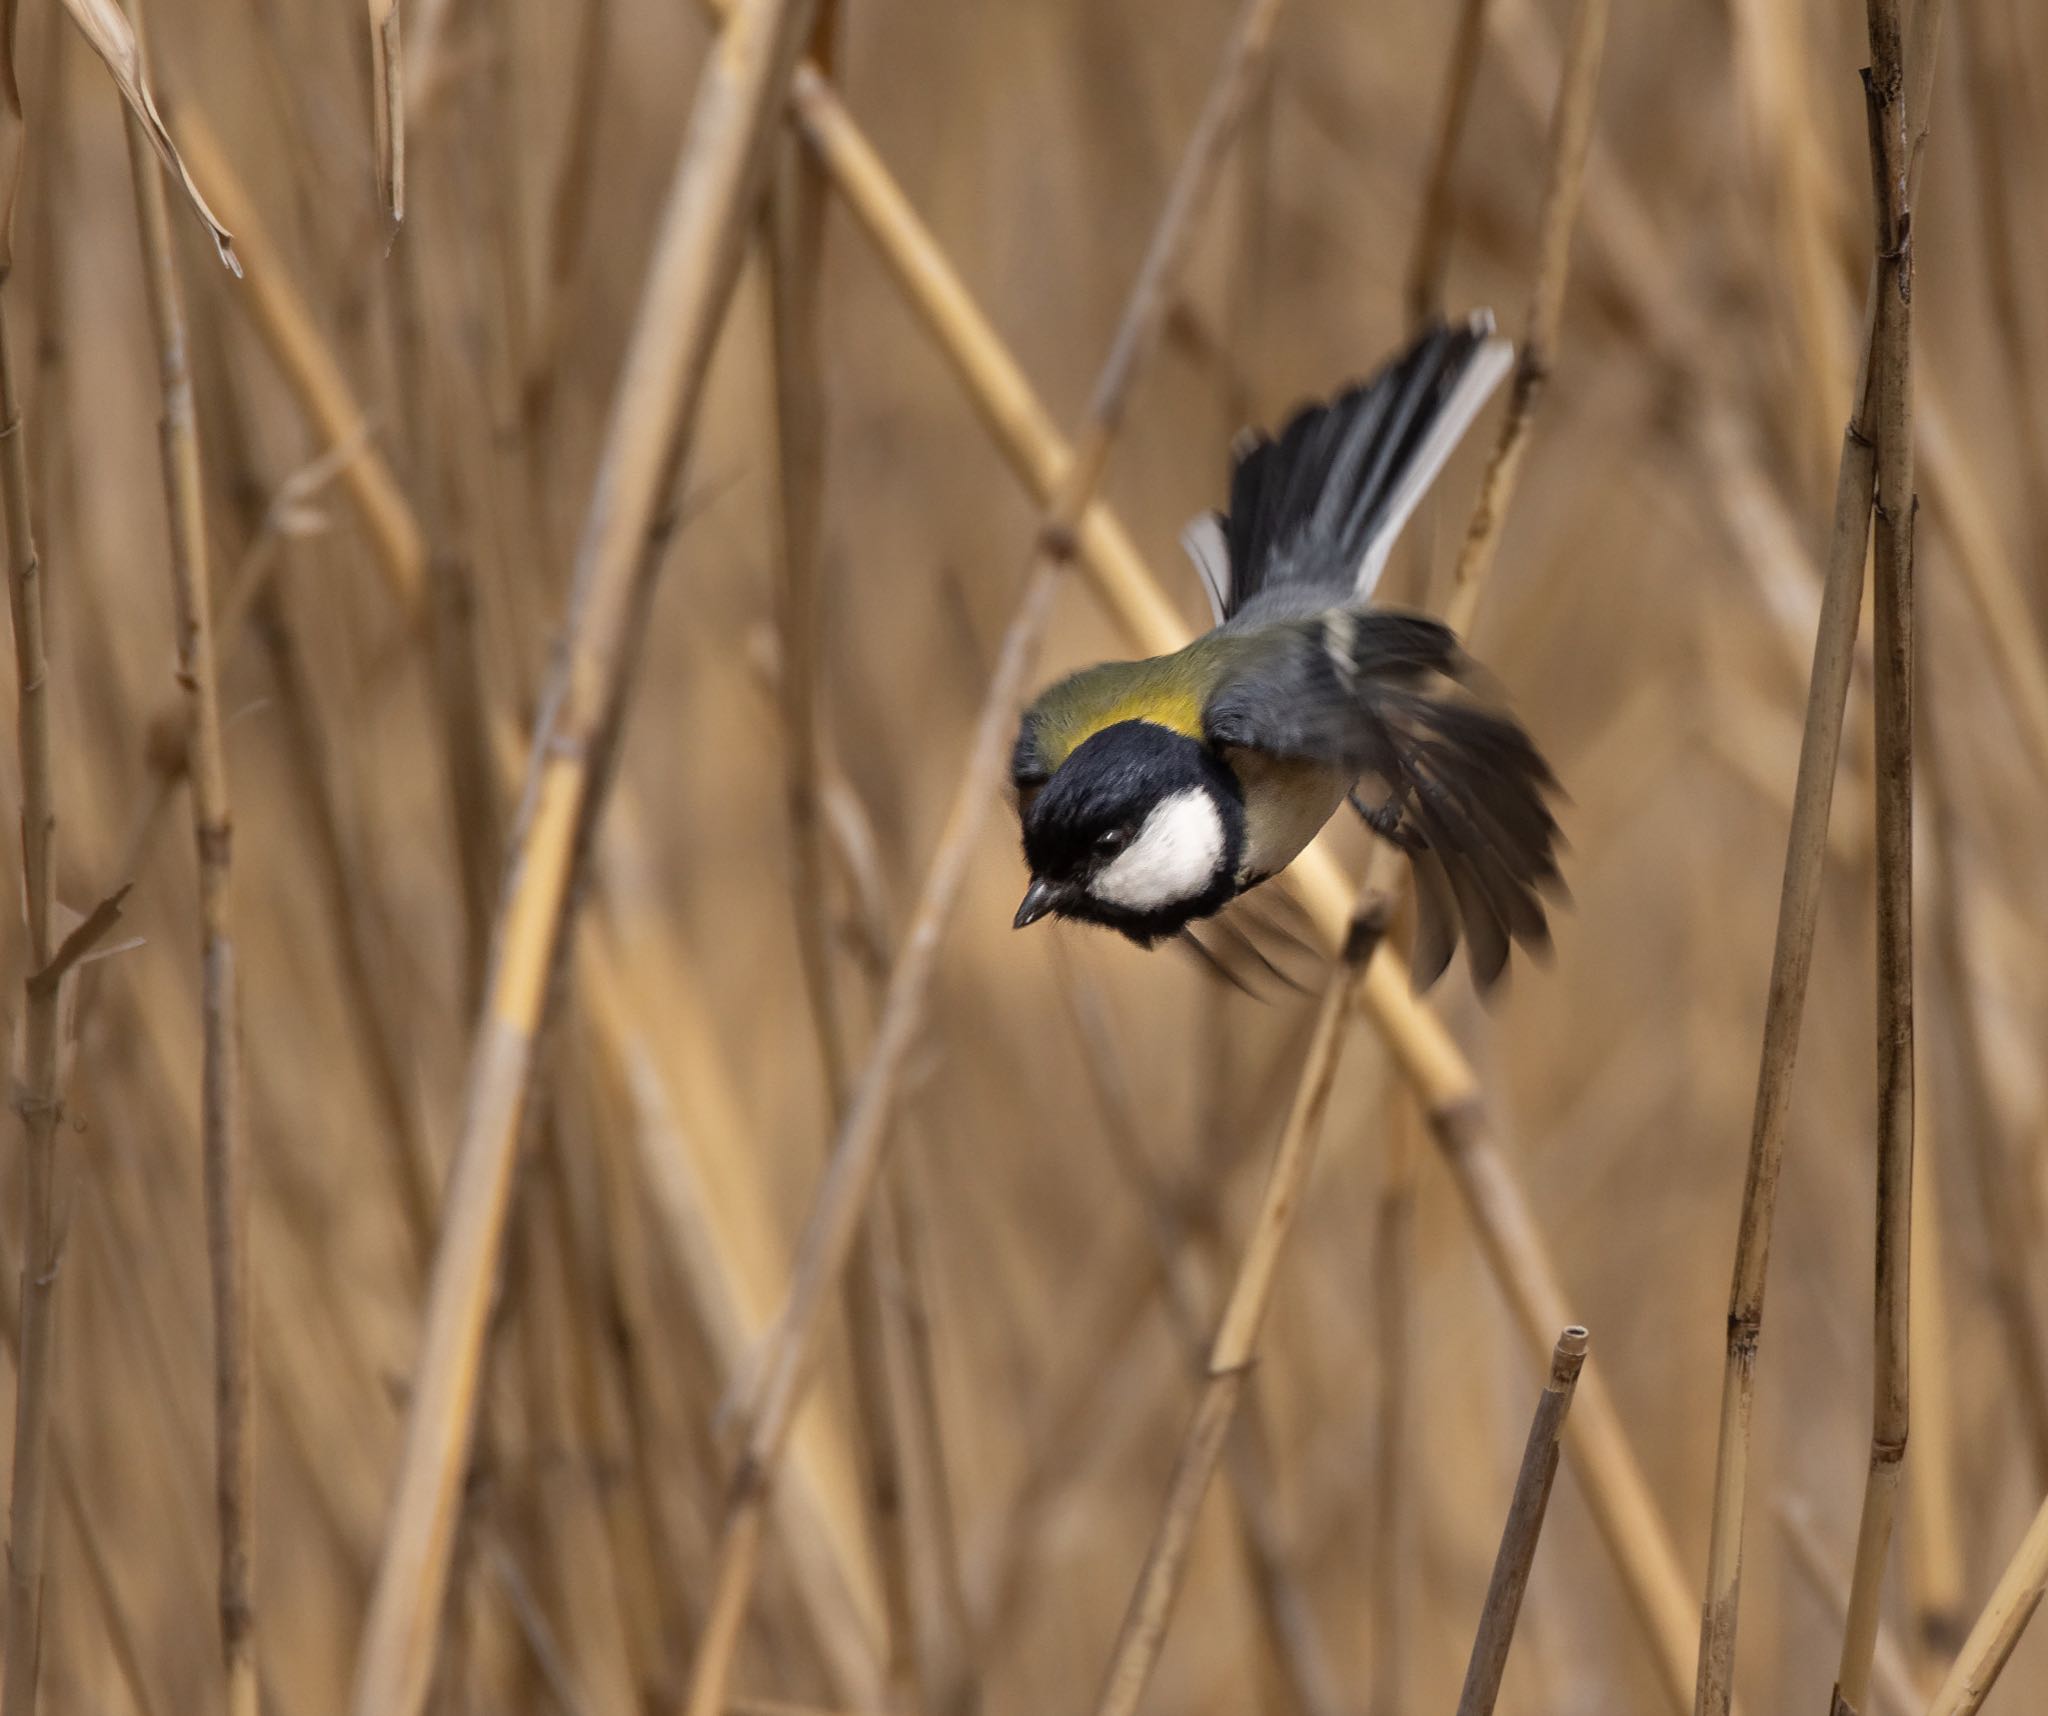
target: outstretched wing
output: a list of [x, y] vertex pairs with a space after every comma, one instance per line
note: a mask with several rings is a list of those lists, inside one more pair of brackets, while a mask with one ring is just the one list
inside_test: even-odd
[[1547, 802], [1556, 778], [1518, 722], [1473, 695], [1471, 665], [1448, 628], [1425, 616], [1344, 606], [1310, 618], [1276, 623], [1247, 637], [1256, 642], [1205, 704], [1204, 725], [1209, 742], [1330, 765], [1381, 783], [1387, 797], [1368, 814], [1375, 827], [1410, 853], [1419, 906], [1415, 980], [1424, 987], [1442, 973], [1463, 931], [1470, 944], [1474, 976], [1483, 988], [1501, 974], [1511, 940], [1537, 952], [1549, 945], [1543, 894], [1560, 891], [1557, 825]]

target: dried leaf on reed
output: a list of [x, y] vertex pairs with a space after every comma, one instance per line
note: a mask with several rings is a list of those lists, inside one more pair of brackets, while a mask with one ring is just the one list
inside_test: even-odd
[[[224, 265], [239, 278], [243, 271], [233, 247], [233, 235], [217, 217], [193, 179], [161, 115], [149, 83], [133, 28], [113, 0], [63, 0], [67, 13], [108, 68], [125, 101], [137, 117], [155, 153], [181, 185], [193, 209], [205, 226]], [[12, 94], [11, 54], [7, 81]], [[18, 114], [18, 96], [13, 104]]]

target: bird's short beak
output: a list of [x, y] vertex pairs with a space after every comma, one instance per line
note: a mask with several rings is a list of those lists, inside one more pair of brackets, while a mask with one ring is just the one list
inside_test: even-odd
[[1053, 883], [1034, 877], [1013, 919], [1013, 928], [1021, 929], [1034, 923], [1053, 910], [1059, 899], [1060, 891]]

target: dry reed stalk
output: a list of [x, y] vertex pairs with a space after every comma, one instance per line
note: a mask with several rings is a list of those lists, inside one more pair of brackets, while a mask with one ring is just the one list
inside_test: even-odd
[[1408, 1708], [1411, 1599], [1408, 1571], [1415, 1541], [1410, 1403], [1414, 1385], [1416, 1210], [1420, 1163], [1418, 1124], [1411, 1102], [1390, 1098], [1386, 1111], [1387, 1137], [1380, 1158], [1380, 1181], [1375, 1191], [1371, 1241], [1375, 1372], [1370, 1558], [1371, 1566], [1369, 1637], [1372, 1651], [1367, 1709], [1369, 1716], [1404, 1716]]
[[1786, 272], [1794, 359], [1791, 392], [1800, 418], [1795, 450], [1804, 492], [1817, 502], [1825, 492], [1825, 464], [1837, 438], [1832, 406], [1849, 379], [1848, 333], [1838, 313], [1839, 277], [1830, 241], [1838, 225], [1821, 131], [1812, 121], [1813, 92], [1807, 87], [1806, 20], [1799, 11], [1762, 0], [1737, 0], [1731, 8], [1731, 22], [1757, 192], [1769, 212], [1769, 241]]
[[1362, 896], [1341, 962], [1328, 981], [1286, 1126], [1275, 1151], [1269, 1176], [1211, 1344], [1200, 1393], [1187, 1425], [1146, 1558], [1123, 1618], [1095, 1710], [1097, 1716], [1134, 1716], [1164, 1644], [1172, 1610], [1182, 1585], [1199, 1511], [1224, 1447], [1251, 1365], [1293, 1216], [1307, 1185], [1338, 1063], [1346, 1017], [1363, 982], [1363, 973], [1384, 937], [1384, 909], [1374, 896]]
[[[1035, 492], [1048, 495], [1073, 456], [1017, 364], [864, 136], [822, 79], [801, 66], [792, 84], [792, 114], [920, 317], [928, 324], [1002, 449]], [[1455, 1138], [1454, 1170], [1483, 1245], [1531, 1341], [1546, 1344], [1569, 1319], [1555, 1269], [1513, 1172], [1486, 1130], [1476, 1077], [1434, 1013], [1415, 997], [1392, 954], [1382, 953], [1370, 974], [1362, 1004], [1423, 1103], [1439, 1142]], [[1692, 1682], [1698, 1610], [1663, 1520], [1598, 1377], [1582, 1389], [1567, 1450], [1582, 1471], [1604, 1536], [1654, 1644], [1667, 1689], [1682, 1708]], [[1075, 535], [1096, 593], [1137, 648], [1148, 654], [1170, 653], [1190, 635], [1115, 515], [1099, 502], [1083, 514]], [[1286, 879], [1331, 947], [1339, 944], [1351, 893], [1327, 846], [1318, 841], [1294, 863]]]
[[[822, 818], [819, 619], [825, 397], [820, 348], [820, 294], [827, 187], [813, 158], [794, 139], [783, 138], [765, 218], [779, 510], [777, 610], [781, 645], [780, 695], [795, 926], [802, 977], [823, 1073], [830, 1133], [838, 1132], [852, 1094], [849, 1025], [839, 999], [834, 920]], [[903, 1275], [903, 1261], [883, 1246], [885, 1194], [863, 1227], [845, 1294], [856, 1403], [885, 1608], [887, 1700], [892, 1708], [922, 1709], [911, 1543], [906, 1509], [913, 1480], [906, 1466], [906, 1403], [892, 1384], [886, 1309], [887, 1281]], [[835, 63], [840, 9], [834, 0], [821, 0], [808, 57], [828, 77]]]
[[1916, 1679], [1932, 1685], [1962, 1640], [1967, 1572], [1957, 1489], [1956, 1451], [1956, 1382], [1948, 1284], [1947, 1241], [1943, 1221], [1948, 1193], [1946, 1150], [1953, 1136], [1952, 1124], [1936, 1131], [1927, 1123], [1935, 1104], [1923, 1096], [1916, 1127], [1911, 1336], [1910, 1368], [1915, 1380], [1915, 1466], [1906, 1492], [1909, 1511], [1907, 1581], [1911, 1616], [1908, 1643]]
[[1927, 1711], [1927, 1716], [1976, 1716], [2003, 1671], [2048, 1587], [2048, 1500], [2044, 1502], [1996, 1584]]
[[1955, 766], [1937, 701], [1925, 700], [1921, 713], [1931, 765], [1925, 771], [1933, 864], [1927, 894], [1934, 955], [1946, 1002], [1935, 1014], [1949, 1032], [1952, 1075], [1957, 1083], [1954, 1129], [1968, 1158], [1973, 1193], [1986, 1241], [1986, 1268], [2035, 1482], [2048, 1485], [2048, 1330], [2039, 1293], [2039, 1247], [2026, 1214], [2027, 1196], [2013, 1194], [2026, 1175], [2003, 1140], [2006, 1128], [1991, 1095], [1992, 1059], [1984, 1037], [1979, 988], [1970, 960], [1959, 836], [1960, 824], [1950, 779]]
[[261, 337], [306, 414], [330, 448], [353, 449], [339, 479], [355, 507], [384, 576], [403, 613], [413, 619], [423, 615], [426, 547], [417, 522], [392, 469], [375, 445], [348, 380], [264, 225], [259, 220], [240, 177], [197, 105], [188, 104], [175, 110], [185, 152], [194, 174], [233, 221], [245, 274], [245, 299]]
[[[143, 123], [131, 109], [126, 128], [148, 302], [157, 346], [162, 397], [162, 447], [179, 684], [190, 701], [186, 768], [197, 856], [203, 1038], [201, 1126], [209, 1263], [214, 1309], [215, 1481], [219, 1531], [218, 1614], [230, 1716], [256, 1716], [258, 1697], [253, 1571], [255, 1509], [252, 1392], [254, 1358], [250, 1295], [248, 1143], [240, 1069], [241, 1029], [232, 908], [232, 816], [221, 720], [200, 451], [185, 318], [162, 172]], [[126, 0], [139, 65], [146, 52], [140, 0]]]
[[[1838, 1622], [1846, 1615], [1846, 1592], [1808, 1507], [1781, 1497], [1775, 1508], [1796, 1573], [1814, 1596]], [[1924, 1700], [1916, 1686], [1897, 1638], [1881, 1627], [1873, 1660], [1873, 1691], [1880, 1709], [1892, 1716], [1919, 1716]]]
[[1279, 0], [1245, 0], [1210, 95], [1186, 147], [1087, 409], [1079, 444], [1047, 506], [1020, 595], [974, 726], [969, 751], [889, 982], [873, 1038], [811, 1212], [786, 1304], [753, 1401], [744, 1446], [730, 1486], [707, 1619], [698, 1646], [685, 1707], [690, 1716], [720, 1716], [757, 1563], [766, 1493], [810, 1372], [823, 1304], [842, 1274], [887, 1144], [902, 1067], [916, 1037], [941, 938], [995, 794], [1040, 638], [1064, 572], [1077, 553], [1077, 531], [1105, 467], [1131, 387], [1158, 339], [1184, 263], [1277, 15]]
[[1410, 322], [1414, 325], [1442, 312], [1456, 214], [1455, 193], [1457, 157], [1482, 56], [1488, 0], [1461, 0], [1439, 106], [1437, 134], [1423, 196], [1422, 209], [1406, 278], [1405, 299]]
[[[12, 242], [0, 260], [0, 509], [4, 509], [7, 565], [18, 694], [17, 740], [21, 782], [22, 891], [27, 922], [27, 975], [15, 1049], [13, 1104], [24, 1128], [23, 1224], [15, 1426], [6, 1581], [5, 1665], [0, 1667], [0, 1711], [6, 1716], [33, 1716], [41, 1642], [41, 1597], [51, 1440], [54, 1292], [64, 1236], [54, 1201], [57, 1135], [61, 1118], [66, 976], [104, 934], [118, 913], [118, 894], [66, 933], [55, 891], [56, 796], [42, 569], [30, 524], [31, 476], [14, 359], [5, 313]], [[12, 13], [0, 20], [0, 90], [14, 94]], [[11, 222], [13, 174], [9, 170], [0, 220]]]
[[1562, 1432], [1588, 1349], [1587, 1330], [1573, 1325], [1560, 1333], [1553, 1351], [1549, 1375], [1534, 1414], [1457, 1708], [1457, 1716], [1493, 1716], [1559, 1461]]
[[393, 224], [402, 222], [405, 214], [406, 179], [406, 113], [401, 24], [399, 0], [368, 0], [372, 102], [373, 140], [378, 195]]
[[[2026, 314], [2036, 297], [2027, 283], [2027, 260], [2014, 217], [2013, 157], [2022, 151], [2013, 140], [2023, 136], [2023, 45], [2013, 17], [1996, 7], [1984, 7], [1966, 18], [1961, 33], [1970, 98], [1964, 105], [1971, 150], [1971, 174], [1978, 192], [1977, 208], [1986, 254], [1985, 276], [2001, 347], [2000, 358], [2011, 388], [2011, 409], [2025, 478], [2034, 486], [2048, 480], [2048, 415]], [[2038, 565], [2044, 538], [2038, 520], [2031, 540]]]
[[811, 0], [755, 0], [738, 8], [701, 75], [696, 115], [682, 148], [629, 345], [577, 565], [568, 626], [529, 759], [525, 820], [515, 839], [498, 924], [489, 994], [479, 1025], [390, 1524], [359, 1657], [352, 1706], [359, 1716], [412, 1716], [424, 1697], [439, 1630], [460, 1483], [472, 1438], [487, 1311], [496, 1284], [524, 1104], [540, 1026], [577, 879], [603, 800], [661, 537], [657, 519], [692, 431], [713, 344], [737, 277], [745, 234], [786, 80], [808, 29]]
[[[1114, 1033], [1106, 1004], [1098, 988], [1061, 955], [1063, 992], [1072, 1006], [1076, 1036], [1104, 1121], [1112, 1159], [1141, 1207], [1160, 1294], [1201, 1383], [1209, 1375], [1209, 1317], [1192, 1223], [1200, 1220], [1204, 1239], [1215, 1239], [1212, 1211], [1189, 1208], [1192, 1198], [1162, 1184], [1138, 1143], [1142, 1130], [1121, 1061], [1113, 1049]], [[1290, 1708], [1303, 1716], [1335, 1716], [1343, 1707], [1338, 1680], [1321, 1639], [1312, 1608], [1290, 1559], [1277, 1515], [1270, 1455], [1253, 1398], [1227, 1434], [1221, 1458], [1248, 1574], [1269, 1646], [1286, 1688]]]
[[1569, 272], [1570, 250], [1582, 196], [1609, 11], [1609, 0], [1577, 0], [1568, 47], [1551, 121], [1547, 175], [1538, 222], [1537, 264], [1506, 414], [1487, 466], [1456, 566], [1445, 616], [1455, 632], [1466, 633], [1503, 531], [1527, 445], [1537, 403], [1555, 360]]
[[1812, 960], [1834, 782], [1854, 653], [1877, 472], [1877, 406], [1878, 330], [1873, 322], [1843, 441], [1782, 884], [1731, 1290], [1705, 1600], [1700, 1633], [1694, 1716], [1725, 1716], [1732, 1702], [1750, 1430], [1772, 1226], [1784, 1148], [1787, 1108]]
[[1909, 1432], [1910, 1286], [1914, 1130], [1912, 887], [1913, 581], [1913, 381], [1910, 338], [1914, 259], [1909, 173], [1911, 149], [1900, 0], [1869, 0], [1870, 69], [1866, 72], [1877, 223], [1877, 288], [1867, 424], [1876, 441], [1874, 654], [1876, 727], [1877, 1065], [1878, 1132], [1874, 1398], [1871, 1451], [1835, 1697], [1838, 1713], [1866, 1709], [1885, 1570]]

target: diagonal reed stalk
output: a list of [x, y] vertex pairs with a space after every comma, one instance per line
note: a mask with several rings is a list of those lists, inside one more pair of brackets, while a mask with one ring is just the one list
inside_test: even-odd
[[1362, 895], [1341, 961], [1325, 986], [1315, 1029], [1261, 1200], [1211, 1345], [1198, 1401], [1188, 1421], [1150, 1548], [1124, 1615], [1097, 1703], [1095, 1716], [1134, 1716], [1166, 1640], [1172, 1609], [1182, 1587], [1199, 1512], [1227, 1439], [1251, 1365], [1285, 1243], [1313, 1166], [1349, 1012], [1385, 930], [1384, 910], [1376, 896]]
[[1405, 286], [1405, 302], [1411, 324], [1442, 312], [1456, 215], [1456, 164], [1484, 47], [1488, 0], [1460, 0], [1438, 117], [1438, 129]]
[[[917, 313], [939, 343], [1000, 447], [1037, 495], [1049, 496], [1074, 456], [1022, 371], [870, 144], [814, 67], [802, 66], [791, 84], [791, 114]], [[1418, 1095], [1493, 1270], [1534, 1350], [1546, 1354], [1556, 1329], [1573, 1321], [1556, 1268], [1513, 1170], [1490, 1134], [1475, 1074], [1433, 1011], [1414, 995], [1396, 957], [1383, 950], [1369, 972], [1361, 1004]], [[1692, 1685], [1699, 1606], [1605, 1387], [1596, 1375], [1582, 1385], [1567, 1449], [1584, 1481], [1596, 1521], [1654, 1649], [1668, 1694], [1681, 1709]], [[1148, 654], [1168, 653], [1187, 642], [1188, 632], [1115, 513], [1099, 501], [1081, 514], [1075, 533], [1091, 586], [1136, 649]], [[1330, 850], [1319, 841], [1300, 857], [1285, 877], [1332, 949], [1340, 945], [1353, 896]], [[722, 0], [703, 0], [716, 13]]]
[[1496, 1703], [1559, 1462], [1561, 1436], [1589, 1347], [1586, 1329], [1572, 1325], [1561, 1332], [1554, 1347], [1550, 1370], [1532, 1422], [1457, 1708], [1457, 1716], [1491, 1716]]
[[2048, 1501], [2044, 1501], [1966, 1638], [1952, 1666], [1928, 1708], [1928, 1716], [1976, 1716], [2003, 1671], [2048, 1587]]
[[969, 752], [883, 999], [878, 1025], [818, 1191], [772, 1349], [766, 1359], [722, 1525], [709, 1607], [686, 1698], [688, 1716], [720, 1716], [759, 1556], [767, 1491], [811, 1371], [823, 1306], [841, 1277], [886, 1150], [903, 1065], [917, 1034], [943, 931], [966, 876], [976, 839], [991, 808], [1026, 681], [1062, 575], [1077, 553], [1076, 531], [1101, 477], [1132, 386], [1154, 347], [1277, 15], [1279, 0], [1246, 0], [1209, 97], [1185, 151], [1089, 403], [1078, 448], [1055, 483], [1020, 596], [977, 717]]
[[352, 1707], [358, 1716], [411, 1716], [421, 1708], [434, 1659], [461, 1484], [473, 1437], [487, 1318], [500, 1264], [523, 1110], [548, 993], [592, 830], [602, 806], [663, 529], [659, 515], [692, 432], [717, 332], [731, 297], [782, 94], [811, 19], [810, 0], [747, 0], [704, 61], [695, 113], [679, 157], [625, 361], [577, 562], [568, 624], [529, 757], [524, 822], [516, 834], [497, 926], [490, 985], [478, 1029], [389, 1526], [357, 1661]]
[[1535, 409], [1555, 360], [1569, 271], [1569, 254], [1583, 190], [1609, 13], [1609, 0], [1578, 0], [1551, 125], [1549, 168], [1538, 225], [1537, 267], [1505, 416], [1487, 466], [1456, 566], [1446, 619], [1461, 636], [1469, 627], [1503, 530], [1532, 428]]
[[1867, 1709], [1884, 1576], [1909, 1433], [1910, 1281], [1914, 1130], [1914, 979], [1912, 939], [1913, 541], [1916, 500], [1913, 489], [1911, 318], [1914, 260], [1910, 130], [1900, 0], [1869, 0], [1870, 67], [1865, 73], [1877, 222], [1877, 293], [1872, 343], [1868, 425], [1876, 440], [1874, 640], [1878, 1128], [1874, 1394], [1871, 1449], [1835, 1695], [1837, 1716]]
[[[200, 451], [186, 325], [161, 165], [139, 120], [131, 110], [126, 125], [147, 299], [158, 352], [162, 398], [162, 453], [176, 632], [177, 678], [190, 704], [185, 765], [197, 855], [202, 980], [202, 1153], [214, 1321], [216, 1502], [219, 1528], [218, 1612], [229, 1716], [256, 1716], [258, 1697], [254, 1592], [253, 1336], [250, 1311], [248, 1146], [240, 1068], [240, 1008], [231, 908], [232, 821], [220, 709]], [[140, 53], [147, 53], [140, 0], [126, 0]]]
[[[1695, 1698], [1695, 1716], [1725, 1716], [1732, 1702], [1751, 1420], [1771, 1232], [1784, 1147], [1787, 1110], [1817, 924], [1830, 809], [1852, 663], [1877, 480], [1881, 294], [1890, 196], [1875, 209], [1877, 248], [1865, 356], [1843, 442], [1774, 948], [1748, 1162], [1731, 1288], [1705, 1603], [1702, 1614]], [[1906, 69], [1913, 81], [1899, 90], [1904, 112], [1924, 122], [1941, 0], [1921, 0]], [[1909, 149], [1901, 167], [1910, 177], [1899, 193], [1907, 196], [1915, 163]], [[1873, 180], [1883, 185], [1883, 156], [1873, 154]]]

